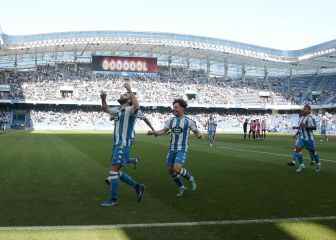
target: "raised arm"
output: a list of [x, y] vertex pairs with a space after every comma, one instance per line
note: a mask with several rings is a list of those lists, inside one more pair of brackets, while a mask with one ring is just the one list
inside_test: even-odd
[[107, 113], [112, 114], [108, 107], [106, 100], [106, 96], [107, 96], [105, 92], [102, 91], [100, 95], [101, 99], [102, 112], [103, 111]]
[[139, 102], [137, 98], [133, 92], [129, 83], [125, 83], [124, 86], [128, 93], [129, 94], [130, 94], [132, 105], [132, 111], [135, 112], [140, 108]]

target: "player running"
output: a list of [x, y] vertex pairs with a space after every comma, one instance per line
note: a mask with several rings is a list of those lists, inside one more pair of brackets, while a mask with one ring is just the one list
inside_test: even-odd
[[186, 189], [182, 180], [181, 177], [183, 177], [188, 180], [191, 184], [191, 190], [195, 191], [197, 187], [195, 179], [191, 174], [184, 166], [186, 162], [187, 158], [187, 154], [190, 130], [199, 138], [203, 138], [200, 132], [196, 127], [196, 123], [185, 115], [185, 111], [187, 107], [187, 102], [182, 99], [176, 99], [173, 103], [173, 114], [175, 115], [165, 122], [165, 125], [163, 129], [158, 131], [149, 131], [148, 134], [158, 136], [164, 135], [171, 130], [171, 137], [169, 151], [167, 157], [166, 163], [168, 168], [169, 173], [175, 182], [179, 189], [177, 197], [182, 197]]
[[125, 172], [121, 172], [121, 169], [128, 159], [131, 145], [131, 137], [134, 127], [136, 119], [136, 115], [139, 109], [139, 103], [129, 84], [125, 82], [124, 86], [127, 91], [127, 93], [121, 95], [118, 101], [121, 106], [117, 109], [108, 107], [106, 100], [106, 93], [101, 93], [102, 106], [102, 110], [114, 116], [115, 125], [114, 130], [114, 138], [112, 154], [112, 166], [107, 179], [106, 180], [110, 185], [110, 195], [109, 199], [101, 203], [101, 206], [105, 207], [116, 206], [118, 203], [118, 194], [119, 180], [120, 180], [130, 186], [134, 189], [137, 197], [137, 201], [140, 202], [143, 197], [145, 188], [144, 185], [137, 182], [133, 179]]
[[216, 133], [217, 123], [214, 118], [212, 114], [211, 114], [209, 119], [206, 124], [206, 126], [208, 130], [208, 138], [210, 147], [212, 147], [214, 143]]
[[299, 122], [299, 126], [294, 128], [298, 129], [297, 136], [297, 140], [295, 144], [295, 148], [293, 154], [293, 159], [298, 165], [296, 172], [301, 173], [305, 167], [303, 160], [303, 156], [302, 152], [305, 147], [310, 155], [311, 159], [313, 159], [316, 165], [316, 172], [320, 172], [320, 158], [316, 151], [315, 144], [314, 136], [313, 135], [313, 131], [316, 130], [316, 124], [314, 119], [311, 114], [311, 108], [309, 105], [305, 105], [301, 116]]

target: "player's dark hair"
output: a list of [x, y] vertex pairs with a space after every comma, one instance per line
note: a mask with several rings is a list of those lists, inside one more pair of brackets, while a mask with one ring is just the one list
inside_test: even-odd
[[305, 103], [304, 108], [309, 108], [307, 109], [311, 110], [311, 106], [308, 104], [306, 104]]
[[175, 99], [173, 103], [173, 106], [176, 102], [177, 103], [182, 107], [185, 109], [186, 109], [188, 105], [187, 104], [187, 103], [184, 99], [180, 98], [179, 99]]

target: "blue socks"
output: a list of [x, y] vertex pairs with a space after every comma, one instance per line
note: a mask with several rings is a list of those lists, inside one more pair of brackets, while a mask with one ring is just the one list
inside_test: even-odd
[[318, 154], [314, 151], [309, 151], [310, 157], [312, 161], [316, 161], [314, 162], [318, 164], [320, 163], [320, 158]]
[[110, 176], [111, 182], [110, 180], [111, 185], [110, 183], [110, 188], [111, 200], [113, 201], [117, 201], [118, 197], [119, 178], [119, 172], [110, 171], [112, 172], [110, 172]]
[[171, 176], [178, 187], [180, 188], [184, 187], [184, 186], [179, 174], [173, 173], [171, 173]]
[[134, 179], [127, 174], [128, 173], [122, 172], [120, 170], [120, 180], [125, 183], [134, 188], [135, 188], [135, 187], [138, 183], [134, 180], [132, 180]]
[[130, 177], [127, 173], [123, 172], [118, 172], [110, 171], [109, 175], [110, 183], [110, 190], [111, 200], [113, 201], [117, 201], [118, 197], [119, 179], [123, 182], [130, 186], [134, 188], [138, 185], [138, 183]]
[[187, 169], [183, 168], [182, 168], [180, 172], [180, 175], [187, 179], [188, 181], [192, 181], [193, 180], [193, 176], [191, 174]]
[[292, 156], [294, 161], [300, 165], [301, 164], [303, 164], [303, 157], [302, 153], [295, 152], [294, 151]]

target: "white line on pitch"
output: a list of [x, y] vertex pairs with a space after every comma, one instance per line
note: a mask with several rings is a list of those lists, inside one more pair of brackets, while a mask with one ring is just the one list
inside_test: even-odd
[[[244, 148], [238, 147], [240, 148], [235, 147], [235, 148], [227, 146], [219, 145], [221, 146], [217, 146], [217, 148], [222, 148], [236, 151], [249, 152], [258, 153], [267, 154], [275, 156], [285, 157], [289, 157], [290, 155], [285, 154], [275, 153], [263, 151], [252, 150]], [[321, 161], [328, 162], [330, 162], [336, 164], [336, 161], [332, 160], [326, 159], [321, 158]]]
[[289, 222], [317, 221], [336, 220], [336, 216], [320, 216], [318, 217], [306, 217], [284, 218], [257, 219], [235, 220], [229, 220], [207, 221], [190, 222], [158, 223], [150, 223], [128, 224], [102, 225], [79, 225], [57, 226], [38, 226], [16, 227], [0, 227], [0, 231], [16, 231], [49, 230], [84, 230], [107, 229], [113, 229], [136, 228], [144, 228], [167, 227], [172, 227], [195, 226], [199, 226], [222, 225], [233, 225], [256, 224], [274, 223]]

